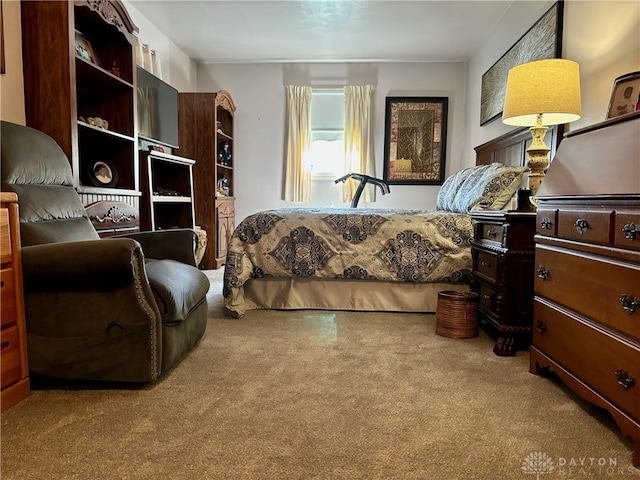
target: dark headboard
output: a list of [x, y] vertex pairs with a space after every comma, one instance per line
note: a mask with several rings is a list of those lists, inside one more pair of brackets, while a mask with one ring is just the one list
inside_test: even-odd
[[[531, 143], [532, 138], [531, 133], [528, 127], [521, 127], [511, 131], [479, 146], [475, 147], [476, 155], [476, 165], [488, 164], [496, 162], [512, 166], [525, 166], [527, 161], [527, 155], [526, 150]], [[550, 127], [547, 133], [545, 140], [546, 145], [551, 149], [549, 159], [553, 158], [564, 132], [564, 125], [558, 125], [560, 126]]]

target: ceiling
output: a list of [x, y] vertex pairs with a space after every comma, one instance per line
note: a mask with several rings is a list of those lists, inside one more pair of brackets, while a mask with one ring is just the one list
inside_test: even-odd
[[129, 0], [128, 2], [197, 63], [310, 62], [416, 62], [465, 61], [471, 57], [477, 47], [514, 1], [480, 0], [465, 1], [459, 0], [438, 1], [434, 0], [407, 1], [393, 0], [292, 0], [281, 1], [208, 0]]

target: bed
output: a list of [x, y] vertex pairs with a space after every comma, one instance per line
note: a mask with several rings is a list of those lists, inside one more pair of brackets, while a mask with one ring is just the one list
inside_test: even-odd
[[253, 309], [306, 309], [429, 312], [436, 311], [438, 293], [443, 290], [468, 291], [471, 279], [472, 261], [470, 243], [474, 232], [469, 212], [482, 209], [499, 210], [508, 206], [513, 195], [522, 184], [526, 141], [531, 136], [527, 129], [519, 129], [476, 148], [476, 165], [454, 173], [441, 186], [434, 211], [368, 208], [291, 208], [261, 211], [249, 216], [239, 223], [230, 239], [225, 267], [223, 292], [226, 310], [236, 319]]

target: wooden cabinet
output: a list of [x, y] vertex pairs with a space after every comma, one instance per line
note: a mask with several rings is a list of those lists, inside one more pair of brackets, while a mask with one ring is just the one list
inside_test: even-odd
[[194, 228], [194, 217], [192, 171], [194, 160], [161, 152], [151, 151], [140, 151], [140, 172], [142, 193], [140, 222], [142, 230], [160, 230], [172, 228]]
[[0, 258], [1, 262], [0, 271], [0, 327], [0, 377], [1, 391], [0, 406], [3, 411], [30, 395], [29, 375], [27, 356], [26, 330], [23, 291], [19, 219], [17, 197], [16, 193], [0, 192]]
[[233, 232], [235, 221], [234, 205], [235, 195], [234, 173], [235, 159], [234, 153], [233, 118], [236, 107], [229, 93], [224, 90], [212, 93], [179, 93], [179, 154], [194, 159], [194, 199], [195, 223], [207, 232], [208, 245], [201, 263], [204, 269], [218, 269], [225, 263], [228, 239]]
[[634, 441], [633, 464], [640, 469], [640, 226], [640, 163], [638, 159], [638, 140], [640, 136], [640, 112], [568, 133], [561, 144], [538, 193], [537, 228], [535, 252], [535, 290], [533, 343], [530, 350], [530, 371], [538, 375], [552, 368], [566, 384], [585, 399], [609, 411], [621, 430]]
[[56, 140], [70, 160], [76, 187], [85, 205], [104, 200], [123, 201], [137, 208], [140, 194], [138, 176], [137, 137], [135, 117], [136, 103], [136, 74], [134, 52], [134, 41], [137, 30], [122, 4], [118, 0], [88, 1], [21, 1], [26, 121], [27, 125], [47, 133]]
[[235, 229], [235, 208], [233, 199], [221, 198], [216, 201], [217, 232], [216, 253], [216, 259], [225, 259], [227, 254], [229, 240]]
[[535, 217], [534, 213], [515, 211], [484, 211], [472, 213], [474, 228], [474, 238], [472, 242], [473, 274], [472, 290], [478, 293], [478, 307], [480, 319], [484, 327], [497, 339], [493, 350], [496, 355], [511, 356], [519, 349], [527, 349], [531, 341], [533, 306], [533, 282]]

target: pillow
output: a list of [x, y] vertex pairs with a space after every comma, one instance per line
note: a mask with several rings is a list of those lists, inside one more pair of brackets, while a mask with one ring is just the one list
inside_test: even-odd
[[507, 166], [497, 163], [493, 163], [486, 169], [478, 173], [471, 174], [460, 187], [454, 199], [453, 210], [460, 213], [467, 213], [473, 210], [499, 210], [504, 207], [519, 187], [526, 167], [515, 167]]
[[456, 193], [451, 205], [450, 211], [461, 213], [469, 213], [474, 205], [478, 202], [484, 189], [484, 185], [480, 183], [485, 173], [491, 169], [495, 169], [494, 163], [490, 165], [484, 165], [474, 168], [461, 185]]
[[475, 210], [483, 209], [488, 210], [500, 210], [506, 206], [521, 184], [524, 173], [527, 169], [526, 167], [505, 166], [501, 164], [497, 164], [496, 170], [488, 170], [483, 177], [482, 181], [486, 183], [482, 198], [473, 208]]
[[468, 167], [455, 173], [445, 180], [438, 193], [436, 201], [436, 209], [441, 210], [454, 211], [454, 199], [459, 189], [468, 177], [475, 172], [483, 172], [490, 167], [487, 165], [482, 165], [478, 166]]

